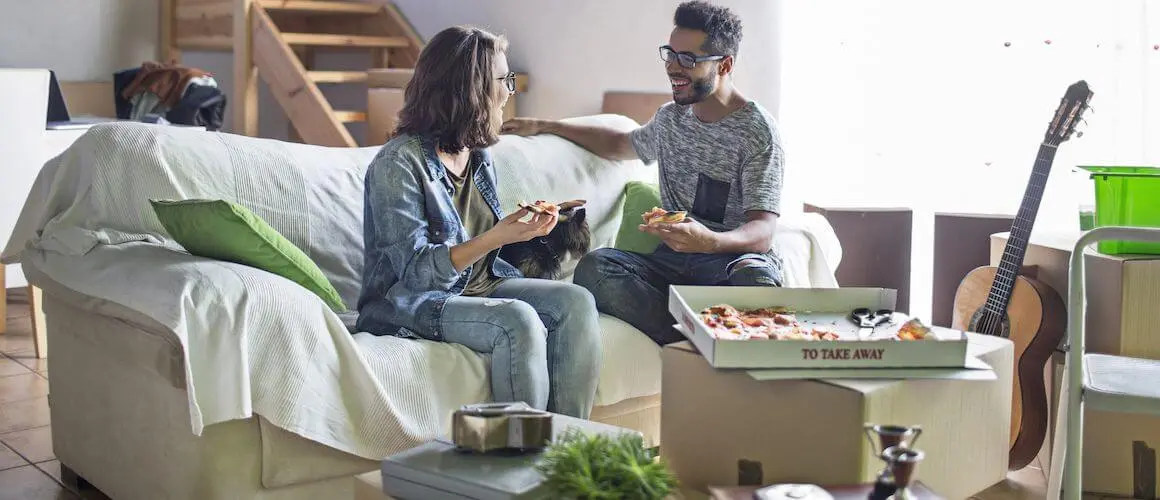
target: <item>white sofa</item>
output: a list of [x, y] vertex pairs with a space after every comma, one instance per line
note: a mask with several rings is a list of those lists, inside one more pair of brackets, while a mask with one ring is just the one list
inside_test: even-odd
[[[41, 170], [2, 258], [5, 263], [21, 263], [30, 282], [44, 289], [50, 357], [50, 400], [55, 452], [62, 465], [115, 499], [210, 498], [349, 498], [353, 475], [377, 468], [377, 459], [446, 433], [453, 408], [489, 399], [486, 358], [459, 346], [349, 332], [356, 313], [335, 315], [315, 296], [287, 280], [253, 268], [191, 256], [167, 237], [148, 205], [149, 198], [224, 198], [242, 202], [316, 260], [348, 305], [356, 303], [361, 272], [363, 175], [377, 148], [337, 149], [153, 125], [124, 123], [97, 126]], [[637, 161], [607, 162], [558, 137], [504, 137], [495, 149], [502, 205], [509, 211], [520, 199], [586, 199], [595, 247], [611, 245], [620, 224], [623, 185], [630, 180], [655, 180], [655, 167]], [[640, 430], [656, 445], [659, 434], [660, 353], [648, 337], [617, 320], [604, 316], [604, 362], [593, 419]], [[832, 275], [841, 251], [832, 230], [819, 214], [785, 215], [774, 242], [787, 260], [787, 286], [837, 286]], [[576, 118], [631, 128], [636, 123], [616, 114]]]

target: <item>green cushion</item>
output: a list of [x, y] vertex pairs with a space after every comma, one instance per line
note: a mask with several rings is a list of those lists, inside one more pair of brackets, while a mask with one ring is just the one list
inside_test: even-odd
[[346, 307], [338, 293], [316, 264], [302, 251], [259, 217], [243, 206], [226, 200], [186, 200], [180, 201], [150, 200], [155, 212], [166, 231], [191, 254], [218, 260], [233, 262], [261, 269], [294, 281], [317, 295], [335, 312], [346, 312]]
[[640, 231], [638, 227], [643, 221], [641, 215], [653, 208], [661, 206], [659, 189], [657, 185], [638, 181], [631, 181], [625, 185], [625, 200], [622, 221], [614, 245], [617, 249], [645, 254], [651, 254], [661, 242], [660, 238]]

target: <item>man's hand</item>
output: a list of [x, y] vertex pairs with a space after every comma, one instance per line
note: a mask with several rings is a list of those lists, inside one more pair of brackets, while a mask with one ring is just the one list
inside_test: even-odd
[[532, 136], [541, 134], [545, 132], [545, 121], [533, 118], [512, 118], [503, 123], [501, 130], [501, 134], [510, 134], [522, 136]]
[[575, 143], [597, 155], [610, 160], [630, 160], [638, 158], [630, 137], [630, 132], [601, 125], [583, 125], [562, 121], [527, 118], [513, 118], [504, 122], [501, 128], [501, 134], [528, 136], [544, 134], [554, 134]]
[[718, 234], [690, 217], [679, 223], [657, 223], [649, 225], [640, 224], [640, 231], [657, 236], [670, 248], [680, 253], [718, 253]]

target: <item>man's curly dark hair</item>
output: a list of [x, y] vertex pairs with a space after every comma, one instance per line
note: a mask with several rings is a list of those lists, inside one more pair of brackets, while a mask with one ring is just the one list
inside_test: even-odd
[[678, 27], [706, 32], [707, 37], [702, 50], [712, 55], [737, 55], [742, 35], [742, 24], [740, 18], [727, 8], [711, 4], [702, 0], [694, 0], [681, 3], [674, 14], [674, 24]]

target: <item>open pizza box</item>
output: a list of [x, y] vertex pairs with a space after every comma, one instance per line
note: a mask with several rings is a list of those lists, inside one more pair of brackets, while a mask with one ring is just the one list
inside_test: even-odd
[[[893, 309], [896, 299], [896, 290], [877, 288], [848, 288], [826, 289], [759, 287], [670, 286], [670, 312], [676, 320], [678, 328], [714, 368], [749, 369], [751, 375], [760, 380], [811, 378], [949, 378], [971, 380], [987, 380], [995, 378], [990, 367], [969, 354], [969, 338], [964, 332], [931, 326], [932, 339], [896, 341], [894, 335], [909, 317], [898, 313], [893, 323], [877, 327], [869, 338], [859, 340], [859, 328], [848, 316], [856, 308]], [[775, 307], [788, 308], [804, 330], [820, 326], [838, 334], [838, 340], [800, 340], [734, 339], [716, 338], [701, 318], [701, 312], [708, 307], [723, 304], [742, 310]]]

